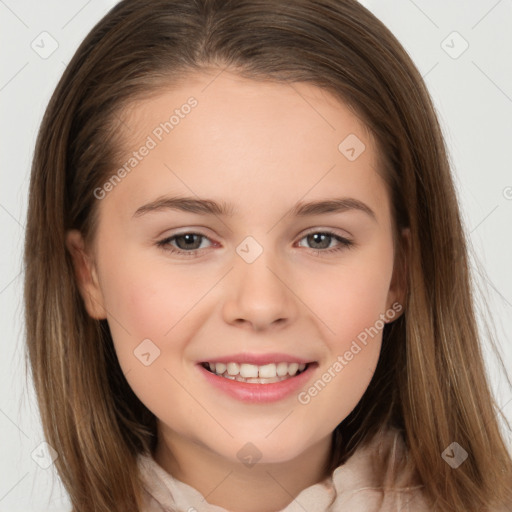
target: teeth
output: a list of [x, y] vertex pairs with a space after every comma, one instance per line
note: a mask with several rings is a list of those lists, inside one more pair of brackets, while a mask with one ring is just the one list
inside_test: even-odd
[[245, 363], [239, 364], [235, 362], [226, 363], [207, 363], [212, 372], [231, 379], [232, 380], [241, 380], [247, 382], [256, 382], [260, 379], [265, 379], [265, 382], [276, 382], [297, 374], [297, 372], [301, 372], [306, 368], [306, 364], [280, 362], [279, 364], [272, 363], [260, 366]]
[[289, 375], [293, 376], [297, 373], [299, 366], [299, 364], [297, 363], [293, 363], [289, 365], [288, 370]]
[[[227, 367], [226, 364], [222, 363], [210, 363], [210, 368], [214, 373], [215, 372], [219, 372], [217, 373], [222, 374], [226, 371]], [[212, 367], [213, 365], [213, 368], [211, 368]]]
[[248, 378], [257, 378], [259, 375], [259, 370], [258, 366], [250, 364], [241, 364], [240, 366], [239, 373], [241, 377]]
[[[229, 375], [234, 376], [238, 374], [239, 374], [240, 367], [237, 363], [233, 362], [234, 363], [228, 363], [227, 366], [227, 371]], [[216, 372], [216, 367], [214, 371]]]
[[288, 364], [284, 362], [280, 363], [278, 363], [277, 368], [277, 375], [279, 376], [283, 376], [287, 374], [288, 372]]
[[[259, 367], [255, 366], [256, 371], [257, 375], [254, 376], [258, 376], [261, 378], [275, 378], [277, 375], [276, 369], [276, 365], [273, 363], [265, 365]], [[247, 377], [242, 373], [241, 371], [241, 375], [244, 377]]]

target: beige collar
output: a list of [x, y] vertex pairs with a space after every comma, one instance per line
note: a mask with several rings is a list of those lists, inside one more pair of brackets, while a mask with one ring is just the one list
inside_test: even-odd
[[[376, 486], [369, 454], [390, 442], [393, 462], [396, 457], [404, 457], [404, 445], [400, 432], [393, 430], [381, 438], [376, 436], [369, 445], [360, 448], [343, 464], [335, 469], [330, 477], [301, 491], [281, 512], [324, 512], [425, 512], [429, 510], [421, 491], [422, 485], [402, 487], [386, 493], [382, 502], [383, 492]], [[145, 493], [146, 504], [143, 512], [229, 512], [224, 508], [208, 503], [199, 491], [191, 486], [178, 480], [169, 474], [148, 455], [139, 455], [138, 463]]]

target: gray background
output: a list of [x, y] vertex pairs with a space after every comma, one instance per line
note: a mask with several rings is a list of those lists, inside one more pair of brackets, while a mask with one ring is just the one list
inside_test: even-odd
[[[496, 330], [501, 355], [508, 369], [512, 368], [512, 278], [511, 265], [512, 175], [510, 152], [512, 140], [512, 0], [433, 1], [419, 0], [363, 0], [364, 4], [391, 29], [412, 57], [426, 81], [436, 106], [448, 145], [469, 240], [472, 246], [474, 276], [480, 304], [483, 298], [488, 302]], [[0, 362], [0, 512], [68, 510], [66, 496], [52, 466], [42, 469], [48, 457], [40, 447], [43, 438], [33, 393], [25, 381], [23, 357], [22, 285], [23, 279], [21, 260], [30, 165], [37, 131], [48, 100], [67, 63], [88, 31], [116, 2], [107, 0], [33, 1], [0, 0], [0, 29], [2, 64], [0, 69], [1, 139], [0, 235], [1, 239], [0, 268], [1, 353]], [[498, 403], [508, 419], [512, 422], [512, 392], [498, 369], [487, 342], [484, 348], [492, 384]], [[481, 308], [480, 325], [491, 317]], [[512, 434], [503, 427], [508, 440], [512, 445]]]

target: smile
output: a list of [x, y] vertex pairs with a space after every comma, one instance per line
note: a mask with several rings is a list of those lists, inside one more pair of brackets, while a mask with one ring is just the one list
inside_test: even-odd
[[309, 363], [289, 363], [285, 362], [273, 363], [259, 366], [257, 365], [244, 363], [240, 364], [235, 362], [219, 363], [202, 363], [202, 367], [219, 376], [240, 382], [259, 384], [268, 384], [282, 381], [295, 376], [303, 372]]
[[294, 396], [300, 392], [314, 376], [319, 365], [315, 362], [305, 363], [289, 363], [285, 362], [275, 363], [269, 363], [259, 366], [248, 363], [222, 362], [210, 363], [204, 362], [195, 365], [207, 383], [214, 389], [231, 398], [248, 403], [267, 403], [274, 402]]

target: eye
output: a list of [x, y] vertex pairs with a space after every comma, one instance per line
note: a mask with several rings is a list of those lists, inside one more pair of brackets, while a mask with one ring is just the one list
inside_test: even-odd
[[[187, 257], [191, 257], [198, 256], [202, 248], [201, 240], [211, 240], [207, 237], [199, 233], [189, 232], [179, 234], [174, 235], [157, 242], [156, 245], [164, 250], [174, 254], [183, 255]], [[311, 248], [317, 255], [340, 251], [355, 246], [354, 242], [346, 238], [342, 237], [331, 231], [320, 231], [312, 231], [305, 235], [300, 240], [306, 239], [309, 244], [314, 244]], [[339, 242], [336, 246], [329, 248], [333, 241]]]
[[[342, 237], [331, 231], [311, 231], [300, 240], [306, 239], [308, 243], [313, 245], [312, 249], [317, 253], [331, 253], [343, 250], [354, 246], [354, 242], [346, 238]], [[328, 248], [332, 241], [337, 241], [338, 245], [332, 248]]]
[[[197, 238], [210, 240], [206, 236], [199, 233], [188, 232], [169, 237], [157, 242], [157, 246], [172, 253], [182, 254], [188, 256], [196, 256], [200, 249], [201, 243], [197, 244]], [[176, 241], [177, 248], [170, 244]]]

